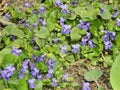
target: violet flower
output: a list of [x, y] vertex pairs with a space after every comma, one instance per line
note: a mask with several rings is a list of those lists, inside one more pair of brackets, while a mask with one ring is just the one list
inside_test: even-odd
[[5, 13], [5, 20], [9, 21], [11, 16], [11, 15], [7, 13], [6, 15]]
[[31, 73], [34, 78], [36, 78], [39, 73], [39, 70], [36, 68], [34, 63], [31, 63], [30, 67]]
[[58, 38], [54, 38], [53, 40], [56, 45], [58, 42]]
[[105, 50], [109, 50], [112, 46], [112, 42], [110, 41], [113, 41], [115, 38], [116, 33], [115, 32], [111, 32], [107, 30], [104, 30], [105, 35], [103, 36], [103, 40], [105, 47], [104, 45]]
[[103, 8], [100, 10], [100, 14], [103, 14], [105, 10], [105, 8]]
[[34, 79], [30, 79], [28, 80], [29, 88], [34, 89], [36, 87], [35, 83], [35, 79], [33, 78]]
[[82, 90], [91, 90], [88, 82], [83, 82]]
[[88, 22], [84, 22], [81, 20], [79, 20], [79, 22], [78, 27], [82, 29], [89, 30], [90, 27], [90, 23]]
[[27, 8], [30, 8], [31, 7], [30, 3], [26, 2], [25, 4], [24, 2], [24, 6]]
[[36, 14], [37, 12], [37, 10], [35, 8], [33, 11], [32, 9], [32, 14]]
[[40, 8], [40, 14], [43, 14], [46, 8], [43, 6]]
[[80, 45], [78, 44], [74, 44], [76, 45], [72, 45], [72, 51], [74, 54], [78, 53], [80, 49], [79, 50]]
[[71, 30], [70, 31], [71, 27], [70, 25], [64, 25], [63, 24], [61, 33], [64, 34], [69, 34]]
[[88, 43], [90, 48], [93, 48], [95, 45], [92, 40], [89, 40]]
[[65, 83], [67, 76], [68, 78], [68, 73], [65, 73], [62, 78], [62, 82], [63, 80]]
[[53, 59], [49, 59], [51, 60], [48, 60], [47, 64], [48, 62], [48, 74], [46, 76], [47, 79], [51, 78], [53, 75], [53, 68], [55, 64], [55, 63]]
[[22, 50], [15, 47], [13, 47], [11, 51], [11, 53], [17, 55], [15, 56], [20, 56], [20, 55], [22, 52]]
[[61, 26], [65, 25], [64, 24], [65, 20], [62, 16], [58, 22], [60, 23]]
[[4, 79], [7, 79], [8, 80], [13, 74], [15, 70], [15, 66], [14, 68], [12, 64], [11, 64], [4, 69], [6, 70], [1, 70], [0, 73], [0, 77]]
[[56, 78], [53, 78], [52, 81], [52, 86], [54, 87], [58, 86], [58, 84]]
[[67, 46], [62, 46], [60, 47], [61, 51], [62, 54], [66, 54], [68, 51], [67, 50]]
[[40, 62], [41, 62], [45, 59], [46, 55], [44, 54], [42, 55], [37, 57], [37, 61]]
[[26, 73], [28, 68], [29, 60], [25, 60], [24, 62], [23, 60], [22, 68], [19, 72], [18, 76], [20, 80], [21, 79], [24, 78], [24, 74]]
[[117, 18], [116, 23], [117, 26], [120, 26], [120, 18]]
[[112, 15], [113, 18], [116, 18], [118, 16], [119, 12], [117, 11], [115, 11]]
[[60, 7], [62, 8], [61, 11], [62, 12], [65, 14], [69, 13], [68, 12], [68, 5], [66, 4], [62, 4]]
[[56, 0], [55, 5], [56, 6], [60, 7], [62, 3], [61, 4], [61, 0]]

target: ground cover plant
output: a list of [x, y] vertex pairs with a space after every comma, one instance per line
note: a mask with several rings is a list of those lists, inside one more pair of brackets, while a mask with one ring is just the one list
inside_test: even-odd
[[[109, 90], [120, 90], [120, 80], [119, 76], [120, 74], [119, 70], [120, 66], [119, 65], [120, 61], [119, 60], [120, 54], [119, 49], [120, 51], [120, 18], [119, 14], [120, 8], [117, 4], [117, 2], [110, 1], [110, 4], [104, 4], [97, 1], [90, 1], [88, 2], [80, 0], [44, 0], [42, 1], [38, 1], [38, 3], [34, 4], [27, 2], [26, 1], [22, 7], [16, 6], [18, 5], [10, 6], [9, 4], [5, 4], [4, 8], [5, 12], [1, 17], [0, 21], [3, 25], [3, 30], [1, 31], [0, 42], [0, 90], [77, 90], [76, 86], [77, 87], [81, 86], [80, 90], [96, 90], [90, 87], [90, 83], [94, 82], [97, 86], [97, 90], [106, 90], [100, 83], [99, 85], [98, 79], [104, 74], [98, 66], [98, 65], [102, 64], [102, 67], [110, 69], [111, 67], [111, 72], [109, 72], [110, 75], [108, 84], [110, 81], [112, 88]], [[81, 81], [81, 85], [75, 80], [72, 75], [68, 74], [67, 68], [72, 64], [78, 62], [82, 62], [82, 59], [87, 59], [91, 65], [97, 68], [88, 68], [87, 63], [86, 66], [88, 71], [83, 74], [79, 73], [84, 77]], [[85, 64], [84, 62], [81, 64]]]

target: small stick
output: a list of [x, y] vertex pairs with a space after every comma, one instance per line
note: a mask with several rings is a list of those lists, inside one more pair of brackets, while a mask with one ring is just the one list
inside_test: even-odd
[[13, 23], [11, 22], [5, 21], [2, 19], [0, 19], [0, 23], [3, 25], [9, 25]]

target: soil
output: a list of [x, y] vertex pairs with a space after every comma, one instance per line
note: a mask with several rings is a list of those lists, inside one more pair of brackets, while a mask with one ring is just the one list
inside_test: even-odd
[[[91, 65], [91, 62], [89, 60], [83, 59], [79, 59], [81, 60], [77, 60], [76, 62], [69, 64], [71, 65], [67, 68], [66, 69], [65, 71], [69, 73], [69, 75], [74, 77], [75, 81], [79, 83], [79, 85], [82, 85], [82, 81], [85, 81], [84, 76], [83, 78], [84, 73], [88, 71], [89, 69], [93, 69], [97, 67], [98, 68], [102, 70], [103, 72], [102, 78], [101, 76], [98, 80], [98, 83], [105, 88], [103, 89], [105, 90], [112, 90], [109, 80], [109, 78], [110, 68], [104, 68], [103, 64], [100, 63], [96, 66]], [[41, 1], [39, 0], [4, 0], [4, 3], [2, 3], [4, 4], [0, 4], [0, 10], [1, 8], [2, 10], [2, 6], [6, 3], [10, 4], [11, 5], [17, 4], [21, 6], [22, 4], [23, 6], [25, 2], [30, 2], [33, 6], [37, 1]], [[97, 90], [97, 86], [95, 82], [90, 82], [90, 84], [91, 90]], [[78, 86], [80, 87], [75, 88], [75, 90], [81, 90], [82, 86]], [[0, 32], [3, 28], [3, 27], [0, 23]], [[3, 13], [3, 11], [1, 10], [0, 12], [1, 13]], [[64, 90], [68, 90], [70, 89], [66, 89]], [[50, 89], [45, 89], [48, 90]], [[32, 3], [33, 2], [35, 3]]]

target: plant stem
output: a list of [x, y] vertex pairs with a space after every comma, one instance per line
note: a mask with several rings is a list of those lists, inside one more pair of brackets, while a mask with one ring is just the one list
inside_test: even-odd
[[97, 87], [101, 87], [100, 86], [97, 80], [95, 80], [95, 82], [97, 85]]

